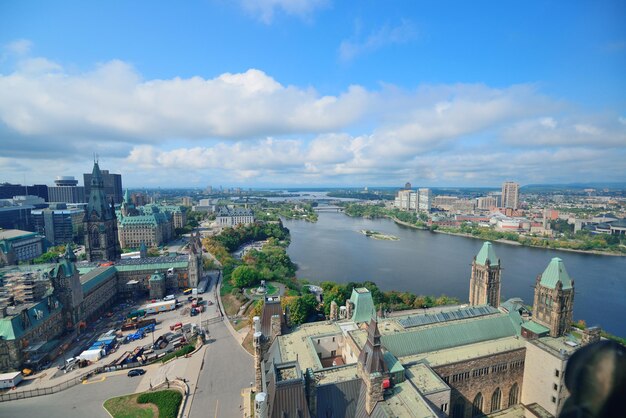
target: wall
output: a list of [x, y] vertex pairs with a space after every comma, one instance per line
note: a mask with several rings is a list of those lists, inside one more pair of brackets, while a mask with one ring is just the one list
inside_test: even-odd
[[556, 416], [560, 410], [565, 399], [569, 394], [563, 382], [563, 377], [566, 364], [566, 360], [559, 355], [543, 349], [533, 342], [527, 340], [526, 347], [526, 361], [524, 371], [524, 382], [521, 400], [525, 404], [537, 403], [549, 412]]
[[482, 411], [488, 414], [491, 410], [491, 396], [498, 387], [502, 391], [500, 409], [506, 409], [509, 405], [509, 394], [512, 387], [517, 383], [518, 391], [518, 404], [520, 400], [524, 373], [525, 348], [516, 350], [437, 367], [432, 367], [452, 389], [449, 410], [452, 416], [453, 406], [459, 398], [465, 402], [464, 417], [471, 417], [472, 403], [479, 392], [483, 395]]

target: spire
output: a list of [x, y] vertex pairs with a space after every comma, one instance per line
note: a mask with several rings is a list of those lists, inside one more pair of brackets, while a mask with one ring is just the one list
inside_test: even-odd
[[541, 275], [540, 283], [541, 285], [552, 289], [556, 288], [558, 283], [560, 282], [563, 289], [571, 289], [573, 286], [573, 282], [566, 270], [562, 259], [554, 257]]
[[126, 204], [130, 204], [131, 201], [129, 191], [127, 188], [125, 191], [124, 197], [124, 201]]
[[102, 189], [104, 188], [104, 184], [102, 176], [97, 160], [95, 161], [94, 162], [94, 166], [92, 172], [91, 184], [91, 188], [98, 188]]
[[487, 241], [483, 245], [476, 257], [476, 263], [482, 265], [486, 265], [488, 262], [492, 266], [499, 265], [499, 260], [497, 256], [493, 247], [492, 243]]
[[388, 371], [388, 369], [383, 356], [381, 341], [381, 335], [378, 328], [376, 319], [372, 318], [368, 325], [368, 337], [366, 343], [359, 356], [359, 362], [363, 365], [364, 369], [368, 374], [379, 373], [383, 373]]

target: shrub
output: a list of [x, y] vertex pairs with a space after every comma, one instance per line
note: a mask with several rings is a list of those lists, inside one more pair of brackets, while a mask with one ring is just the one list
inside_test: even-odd
[[159, 413], [159, 418], [174, 418], [177, 416], [179, 407], [182, 401], [182, 395], [180, 392], [173, 390], [161, 390], [163, 391], [150, 392], [144, 393], [138, 396], [137, 400], [139, 404], [151, 403], [157, 406]]
[[160, 360], [164, 363], [169, 360], [175, 357], [177, 357], [175, 358], [181, 357], [194, 351], [195, 347], [190, 344], [185, 346], [174, 352], [167, 354]]

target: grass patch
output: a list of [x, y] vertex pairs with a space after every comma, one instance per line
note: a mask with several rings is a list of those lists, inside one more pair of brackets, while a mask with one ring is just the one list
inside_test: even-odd
[[254, 354], [253, 340], [253, 336], [252, 332], [248, 332], [243, 342], [242, 343], [242, 347], [246, 350], [251, 354]]
[[232, 323], [233, 327], [236, 331], [242, 330], [240, 329], [244, 328], [249, 325], [247, 320], [248, 319], [244, 317], [245, 318], [237, 320], [237, 323], [236, 324], [234, 320]]
[[195, 347], [192, 345], [187, 345], [174, 352], [165, 355], [161, 360], [164, 363], [169, 360], [175, 357], [181, 357], [194, 351]]
[[158, 409], [156, 405], [148, 404], [139, 404], [137, 401], [139, 394], [133, 394], [109, 399], [104, 402], [104, 408], [115, 418], [154, 418], [158, 416]]
[[234, 295], [230, 293], [222, 296], [222, 301], [224, 310], [228, 316], [232, 316], [237, 315], [240, 307], [243, 303]]
[[138, 403], [143, 404], [153, 404], [157, 406], [158, 410], [158, 418], [176, 418], [179, 407], [182, 401], [182, 395], [180, 392], [173, 390], [161, 390], [163, 391], [147, 392], [139, 395], [137, 399]]

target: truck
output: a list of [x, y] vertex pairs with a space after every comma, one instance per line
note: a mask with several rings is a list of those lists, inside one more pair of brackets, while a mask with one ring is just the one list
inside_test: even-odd
[[142, 317], [146, 315], [146, 311], [142, 309], [138, 309], [140, 310], [135, 310], [130, 312], [127, 316], [127, 318], [129, 318], [138, 317], [136, 318]]
[[139, 321], [134, 321], [123, 324], [121, 328], [122, 331], [126, 331], [138, 329], [148, 326], [152, 325], [156, 325], [156, 319], [152, 318], [148, 319], [144, 319]]
[[154, 314], [169, 311], [175, 309], [176, 305], [176, 300], [170, 300], [168, 301], [163, 301], [149, 304], [145, 306], [145, 310], [147, 314]]

